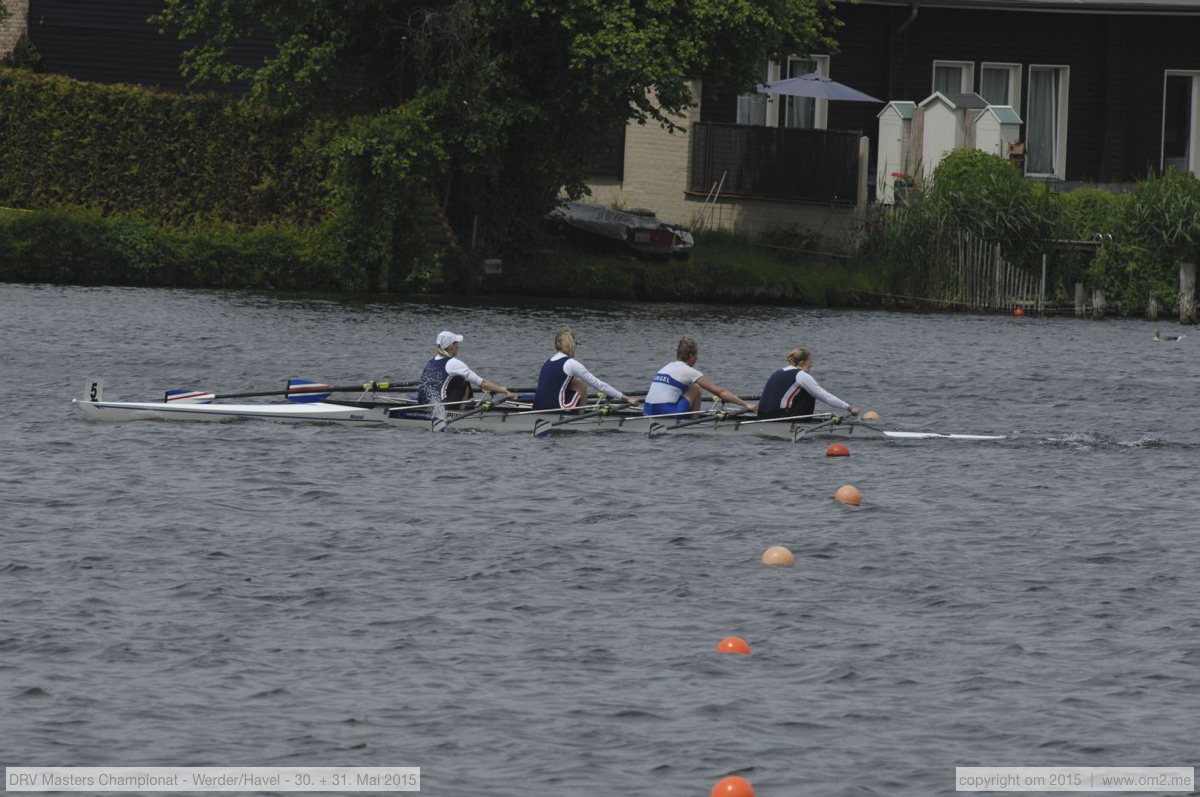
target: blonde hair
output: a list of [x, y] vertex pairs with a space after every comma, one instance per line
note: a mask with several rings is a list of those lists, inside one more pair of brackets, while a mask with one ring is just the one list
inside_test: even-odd
[[556, 332], [554, 341], [556, 350], [573, 358], [575, 352], [577, 343], [573, 332], [568, 326], [560, 329]]
[[686, 361], [689, 357], [694, 355], [698, 356], [699, 345], [695, 340], [685, 336], [680, 339], [677, 348], [677, 359], [680, 361]]
[[790, 364], [797, 367], [811, 359], [812, 355], [810, 351], [804, 348], [797, 348], [787, 354], [787, 359]]

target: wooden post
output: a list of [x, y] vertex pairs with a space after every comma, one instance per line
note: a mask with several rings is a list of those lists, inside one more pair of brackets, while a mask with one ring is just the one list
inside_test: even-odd
[[1001, 308], [1003, 305], [1003, 288], [1002, 284], [1003, 266], [999, 242], [994, 247], [993, 253], [994, 272], [993, 308]]
[[1081, 317], [1085, 314], [1084, 293], [1084, 288], [1083, 284], [1077, 282], [1075, 285], [1075, 314], [1077, 317]]
[[1040, 315], [1044, 310], [1045, 302], [1046, 277], [1047, 265], [1047, 255], [1044, 253], [1042, 257], [1042, 268], [1037, 309]]
[[1106, 308], [1105, 290], [1097, 288], [1093, 293], [1093, 304], [1092, 317], [1095, 319], [1102, 319]]
[[868, 202], [868, 173], [870, 138], [863, 136], [859, 138], [858, 157], [858, 180], [856, 210], [858, 221], [862, 222], [865, 218]]
[[1157, 292], [1152, 290], [1149, 293], [1147, 302], [1146, 315], [1147, 319], [1151, 321], [1157, 321], [1159, 310]]
[[1197, 323], [1196, 302], [1196, 264], [1192, 262], [1181, 263], [1180, 274], [1179, 321], [1183, 324], [1193, 324]]

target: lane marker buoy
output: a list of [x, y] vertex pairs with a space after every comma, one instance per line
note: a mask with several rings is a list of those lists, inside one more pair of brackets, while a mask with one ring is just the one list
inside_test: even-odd
[[746, 655], [750, 654], [750, 648], [744, 639], [737, 637], [728, 637], [720, 641], [717, 647], [717, 652], [722, 653], [733, 653]]
[[858, 507], [861, 503], [861, 494], [853, 485], [844, 485], [838, 489], [834, 495], [834, 499], [846, 504]]
[[750, 783], [741, 777], [735, 776], [729, 776], [722, 779], [716, 783], [710, 793], [710, 797], [754, 797], [754, 790]]
[[794, 555], [790, 550], [782, 546], [772, 546], [763, 553], [761, 560], [763, 565], [772, 566], [794, 566]]

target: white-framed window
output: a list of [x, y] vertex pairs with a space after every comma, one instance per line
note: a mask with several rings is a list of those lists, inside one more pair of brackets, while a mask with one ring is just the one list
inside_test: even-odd
[[1169, 168], [1196, 173], [1200, 170], [1200, 83], [1200, 72], [1167, 70], [1164, 74], [1161, 167], [1165, 171]]
[[[824, 129], [827, 123], [828, 101], [810, 98], [754, 93], [747, 93], [738, 96], [737, 124], [775, 126], [793, 127]], [[803, 57], [789, 57], [786, 62], [762, 61], [760, 70], [761, 82], [767, 83], [782, 79], [799, 76], [812, 72], [828, 76], [830, 58], [826, 55]]]
[[[768, 95], [755, 92], [738, 95], [737, 115], [736, 120], [738, 125], [750, 125], [765, 126], [767, 122], [767, 107]], [[760, 83], [772, 82], [770, 62], [764, 60], [760, 62], [759, 75]]]
[[1069, 68], [1065, 66], [1047, 65], [1030, 65], [1026, 119], [1026, 143], [1025, 170], [1027, 175], [1065, 178], [1067, 115], [1067, 102], [1069, 83]]
[[935, 60], [933, 63], [932, 90], [945, 94], [958, 94], [971, 92], [974, 80], [974, 64], [970, 62]]
[[1007, 105], [1019, 110], [1021, 95], [1021, 73], [1022, 69], [1020, 64], [995, 63], [984, 62], [980, 66], [979, 89], [978, 94], [991, 105]]
[[[811, 129], [822, 129], [826, 127], [829, 101], [804, 97], [782, 96], [778, 100], [783, 100], [784, 127]], [[814, 72], [828, 77], [829, 56], [814, 56], [806, 58], [789, 58], [786, 67], [786, 77], [797, 77]]]

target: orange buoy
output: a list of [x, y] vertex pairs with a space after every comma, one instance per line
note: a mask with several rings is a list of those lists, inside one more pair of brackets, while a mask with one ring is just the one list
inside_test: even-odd
[[837, 490], [833, 497], [837, 500], [848, 505], [857, 506], [861, 505], [861, 494], [853, 485], [844, 485]]
[[867, 411], [860, 416], [862, 420], [874, 421], [878, 421], [880, 416], [876, 411]]
[[763, 565], [772, 566], [794, 566], [794, 555], [790, 550], [782, 546], [774, 546], [769, 548], [763, 553], [761, 561]]
[[850, 452], [847, 446], [841, 443], [831, 443], [826, 450], [826, 455], [832, 457], [849, 456]]
[[751, 652], [749, 646], [744, 639], [737, 637], [728, 637], [720, 641], [717, 647], [717, 652], [722, 653], [734, 653], [747, 655]]
[[1021, 317], [1025, 315], [1023, 308], [1018, 305], [1013, 311], [1013, 315], [1016, 317]]
[[741, 777], [735, 776], [729, 776], [719, 780], [710, 793], [710, 797], [754, 797], [754, 790], [750, 783]]

